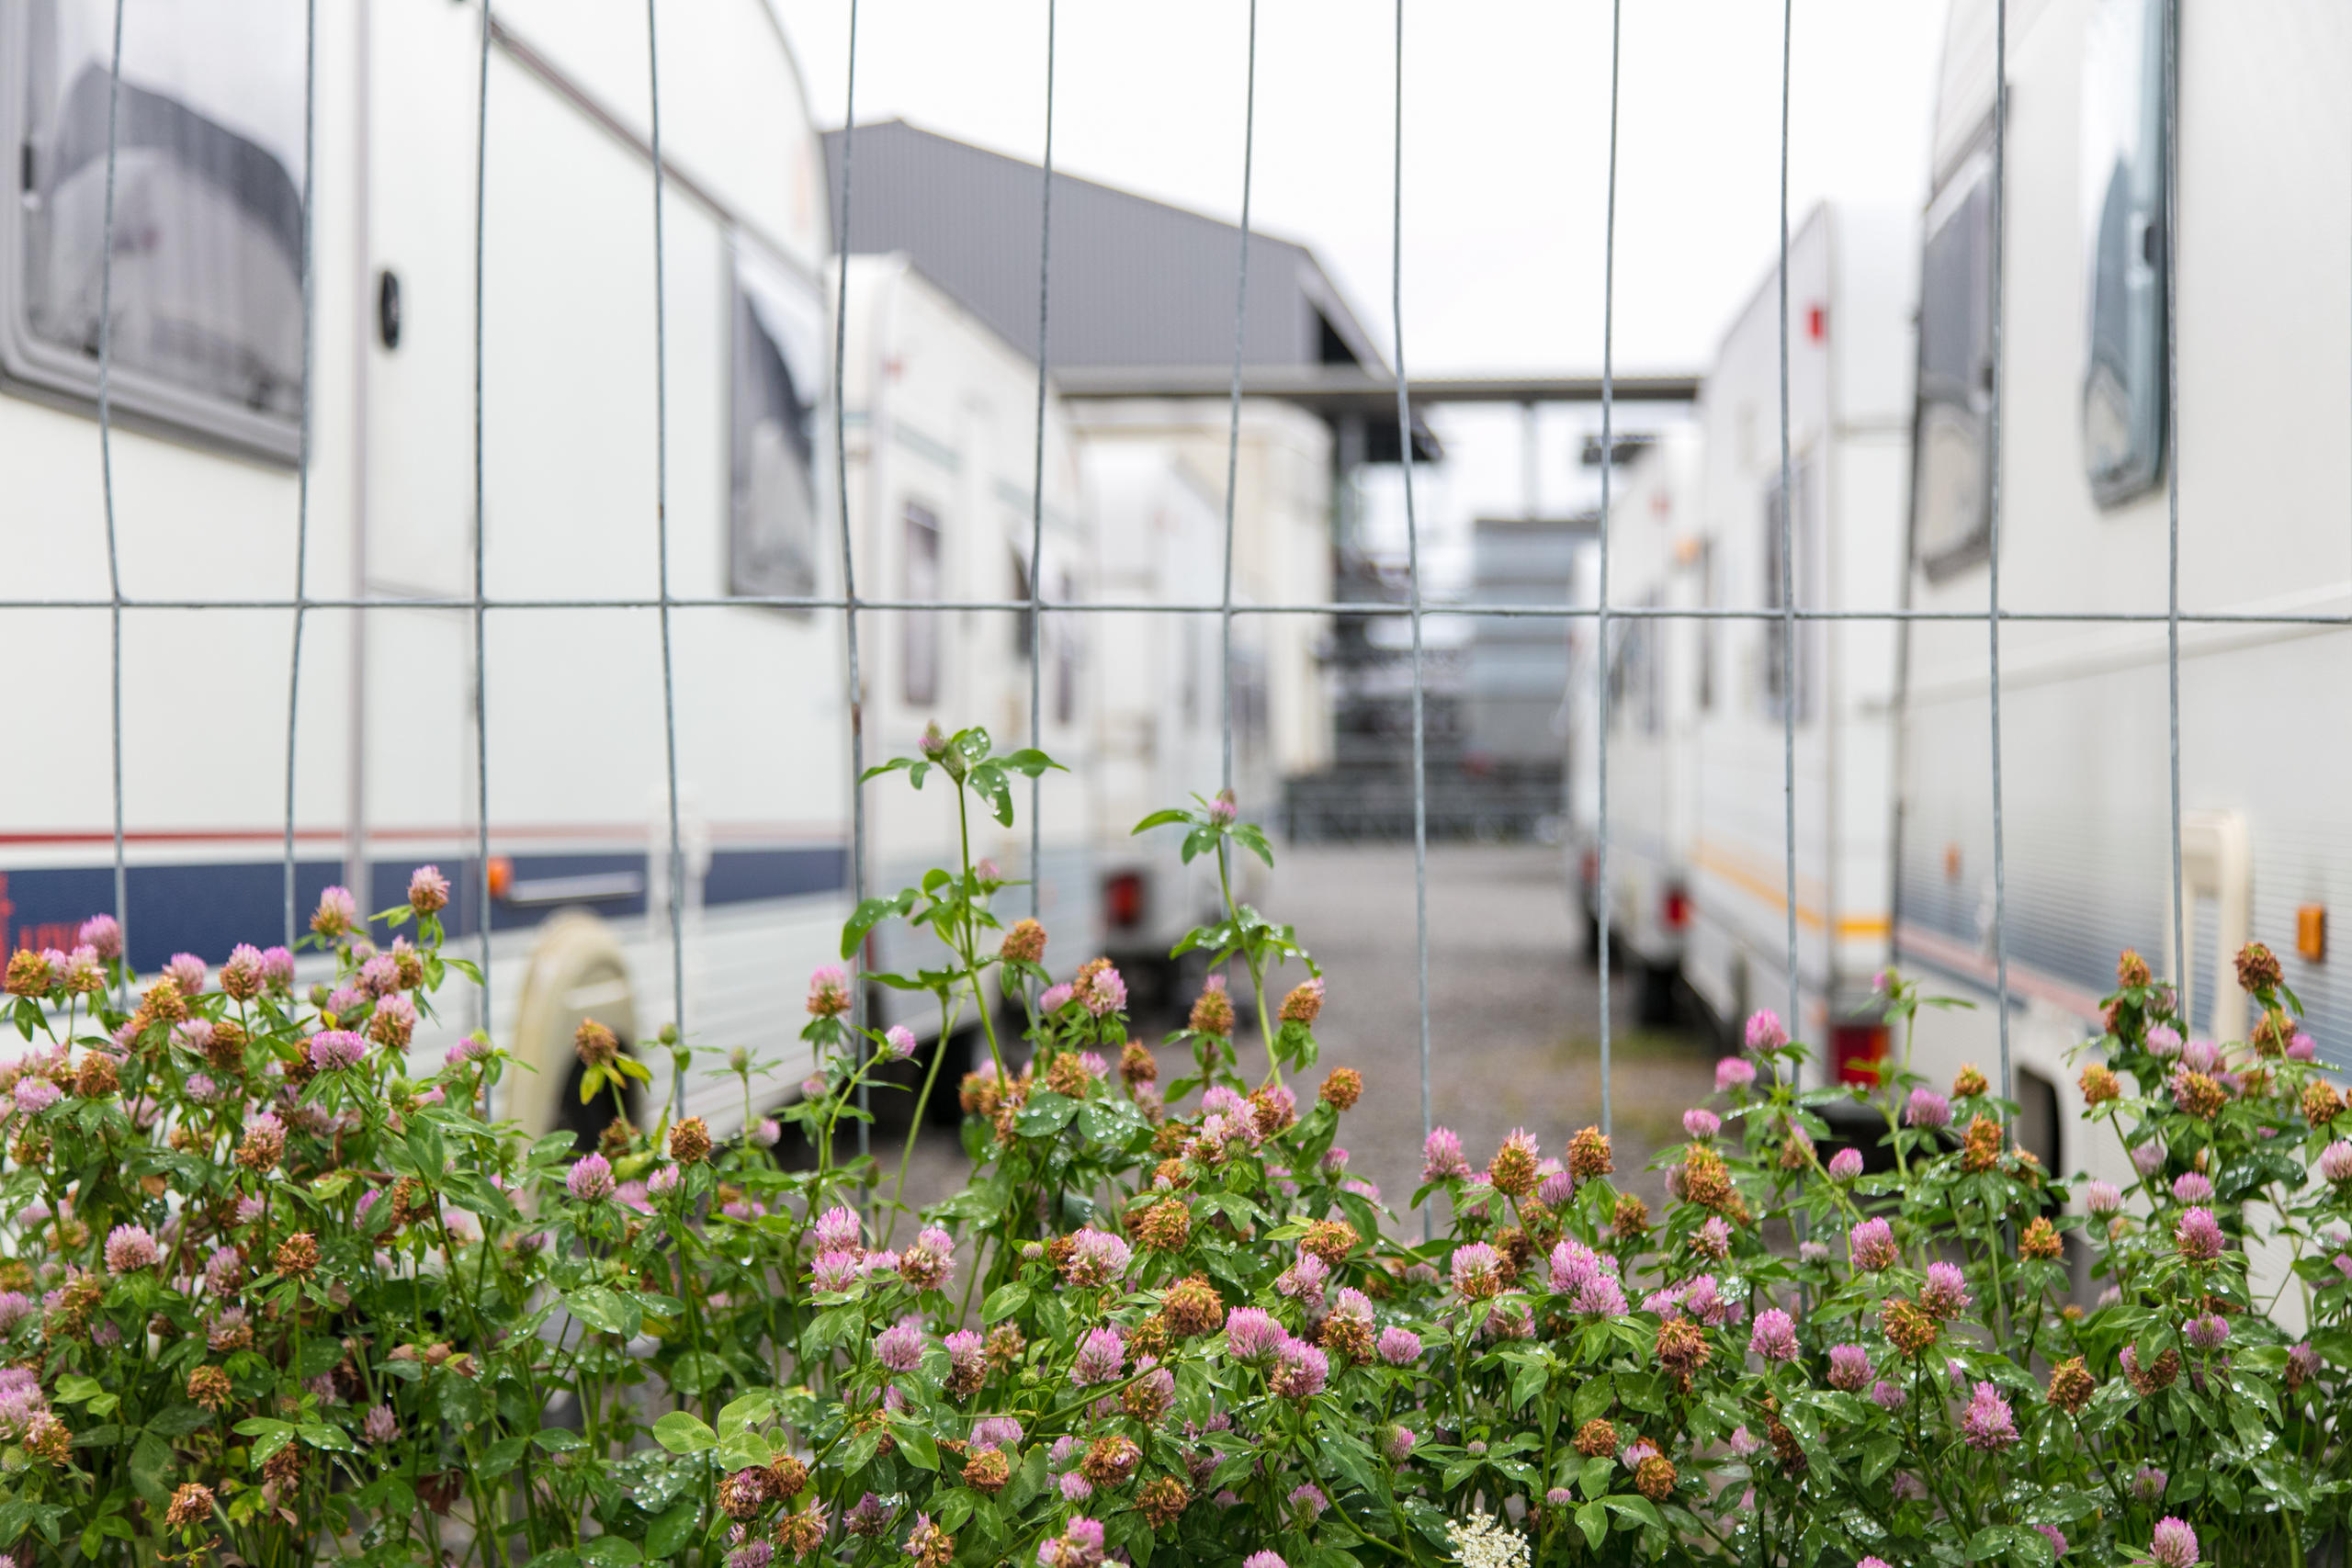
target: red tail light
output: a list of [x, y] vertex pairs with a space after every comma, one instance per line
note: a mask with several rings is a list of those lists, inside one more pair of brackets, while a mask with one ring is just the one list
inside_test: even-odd
[[1139, 924], [1143, 918], [1145, 900], [1145, 885], [1141, 874], [1129, 872], [1113, 875], [1104, 883], [1104, 912], [1107, 924], [1116, 929], [1130, 929]]
[[1883, 1024], [1842, 1024], [1834, 1027], [1831, 1032], [1832, 1058], [1839, 1082], [1875, 1085], [1879, 1080], [1878, 1068], [1886, 1059], [1889, 1033]]
[[1594, 886], [1599, 880], [1599, 858], [1597, 850], [1588, 848], [1583, 852], [1580, 863], [1580, 875], [1582, 883], [1588, 888]]
[[1687, 927], [1690, 913], [1690, 903], [1687, 892], [1679, 886], [1667, 889], [1662, 901], [1661, 920], [1668, 931], [1679, 931]]

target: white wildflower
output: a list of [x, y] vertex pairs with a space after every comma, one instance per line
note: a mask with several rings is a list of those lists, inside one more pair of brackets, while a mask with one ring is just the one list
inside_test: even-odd
[[1523, 1536], [1478, 1509], [1465, 1521], [1448, 1523], [1447, 1533], [1460, 1568], [1529, 1568], [1532, 1551]]

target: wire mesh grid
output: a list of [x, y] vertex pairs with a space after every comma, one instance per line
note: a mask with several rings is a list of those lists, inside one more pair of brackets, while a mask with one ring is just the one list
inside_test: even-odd
[[[481, 0], [473, 236], [472, 593], [464, 596], [314, 596], [308, 588], [315, 268], [311, 153], [316, 130], [316, 0], [305, 6], [300, 340], [303, 367], [294, 591], [290, 596], [132, 597], [124, 592], [117, 528], [113, 448], [112, 301], [124, 0], [113, 0], [97, 344], [97, 416], [109, 591], [105, 598], [0, 596], [0, 610], [104, 609], [109, 615], [114, 914], [128, 934], [124, 814], [122, 620], [137, 610], [277, 610], [291, 612], [284, 823], [284, 927], [290, 946], [299, 928], [295, 903], [295, 755], [307, 618], [314, 611], [463, 610], [472, 617], [477, 867], [483, 909], [491, 903], [487, 616], [536, 610], [654, 610], [660, 615], [666, 778], [666, 886], [673, 1022], [683, 1038], [685, 1019], [684, 881], [672, 617], [680, 610], [767, 605], [838, 612], [842, 616], [852, 828], [848, 857], [853, 897], [867, 894], [860, 612], [1027, 614], [1034, 637], [1046, 616], [1104, 613], [1217, 616], [1220, 630], [1222, 779], [1234, 784], [1233, 623], [1237, 615], [1400, 617], [1408, 623], [1419, 1082], [1424, 1135], [1430, 1129], [1425, 621], [1430, 616], [1591, 620], [1605, 649], [1612, 621], [1662, 619], [1777, 622], [1785, 639], [1801, 621], [1903, 623], [1983, 621], [1989, 660], [1993, 937], [2003, 1098], [2014, 1098], [2008, 1043], [2010, 979], [2001, 761], [2001, 630], [2006, 623], [2162, 624], [2167, 632], [2172, 951], [2186, 956], [2181, 861], [2180, 633], [2184, 625], [2352, 626], [2352, 612], [2184, 612], [2179, 604], [2179, 497], [2177, 462], [2166, 463], [2167, 604], [2164, 612], [2006, 609], [2000, 599], [2002, 483], [1989, 490], [1990, 568], [1984, 611], [1801, 607], [1794, 602], [1790, 505], [1780, 506], [1777, 607], [1617, 605], [1610, 598], [1621, 0], [1611, 0], [1607, 207], [1604, 219], [1599, 599], [1593, 604], [1425, 603], [1409, 439], [1400, 441], [1408, 563], [1404, 603], [1236, 603], [1232, 583], [1256, 134], [1258, 6], [1250, 0], [1220, 598], [1213, 603], [1047, 599], [1043, 572], [1030, 572], [1026, 599], [915, 600], [860, 594], [849, 505], [844, 393], [838, 371], [831, 384], [842, 591], [838, 595], [729, 594], [725, 598], [673, 593], [669, 579], [667, 324], [662, 288], [663, 173], [659, 0], [646, 0], [651, 121], [657, 479], [652, 528], [660, 541], [660, 588], [654, 596], [495, 597], [487, 592], [483, 324], [493, 0]], [[1606, 657], [1596, 660], [1600, 1125], [1611, 1126], [1610, 691]], [[1992, 142], [1991, 473], [2001, 473], [2007, 5], [1996, 5]], [[1032, 558], [1043, 539], [1046, 406], [1050, 375], [1055, 0], [1046, 3], [1045, 198], [1038, 280], [1037, 441], [1030, 491]], [[1395, 0], [1391, 323], [1400, 432], [1413, 426], [1404, 339], [1405, 0]], [[1790, 493], [1792, 453], [1789, 401], [1789, 87], [1794, 50], [1794, 0], [1784, 0], [1781, 62], [1778, 424], [1782, 493]], [[1798, 1021], [1795, 704], [1781, 703], [1788, 1008]], [[857, 0], [848, 0], [849, 48], [835, 232], [845, 247], [855, 186]], [[2167, 212], [2177, 214], [2178, 137], [2172, 95], [2165, 97], [2163, 125]], [[2164, 59], [2168, 80], [2177, 79], [2178, 0], [2164, 6]], [[836, 367], [846, 354], [846, 272], [835, 290], [833, 342]], [[2167, 343], [2177, 341], [2177, 286], [2174, 267], [2164, 267], [2164, 318]], [[1030, 659], [1028, 726], [1040, 737], [1040, 659]], [[484, 1018], [488, 1018], [490, 921], [481, 921]], [[2176, 355], [2165, 355], [2169, 406], [2177, 407]], [[1041, 852], [1034, 784], [1030, 839], [1033, 865]]]

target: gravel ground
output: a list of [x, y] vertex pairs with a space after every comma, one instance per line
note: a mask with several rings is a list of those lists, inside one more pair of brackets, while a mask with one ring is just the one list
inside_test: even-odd
[[[1575, 1131], [1599, 1122], [1598, 984], [1590, 963], [1579, 957], [1556, 849], [1447, 844], [1430, 849], [1431, 1118], [1459, 1133], [1469, 1158], [1481, 1165], [1509, 1132], [1522, 1125], [1537, 1135], [1546, 1155], [1561, 1154]], [[1327, 974], [1328, 1001], [1317, 1030], [1323, 1060], [1299, 1087], [1306, 1099], [1329, 1066], [1351, 1066], [1365, 1075], [1367, 1092], [1342, 1126], [1352, 1171], [1376, 1181], [1392, 1208], [1408, 1201], [1419, 1177], [1421, 1135], [1411, 849], [1398, 847], [1295, 846], [1282, 854], [1266, 913], [1293, 923]], [[1632, 984], [1621, 976], [1612, 987], [1614, 1138], [1618, 1180], [1659, 1205], [1663, 1185], [1642, 1168], [1657, 1145], [1679, 1140], [1679, 1113], [1712, 1091], [1712, 1053], [1695, 1032], [1642, 1030], [1634, 1023]], [[908, 1184], [910, 1202], [933, 1202], [960, 1185], [967, 1167], [954, 1135], [935, 1131], [919, 1137]], [[1137, 1019], [1141, 1037], [1155, 1041], [1176, 1020]], [[895, 1170], [900, 1134], [883, 1135], [885, 1164]], [[1244, 1065], [1263, 1059], [1253, 1037], [1241, 1045]]]

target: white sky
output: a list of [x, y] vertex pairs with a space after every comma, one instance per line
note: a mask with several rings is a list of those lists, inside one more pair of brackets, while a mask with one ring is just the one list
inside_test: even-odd
[[[1413, 0], [1406, 15], [1404, 301], [1408, 359], [1414, 374], [1598, 371], [1601, 354], [1611, 8], [1606, 0]], [[1623, 14], [1614, 355], [1620, 369], [1702, 369], [1739, 305], [1763, 283], [1778, 246], [1781, 7], [1768, 0], [1631, 0]], [[1312, 246], [1380, 343], [1389, 345], [1395, 9], [1374, 0], [1261, 0], [1253, 225]], [[1057, 167], [1222, 217], [1238, 218], [1248, 0], [1058, 0], [1054, 150]], [[1923, 199], [1944, 0], [1795, 0], [1790, 165], [1792, 226], [1823, 197], [1918, 206]], [[857, 119], [895, 118], [1034, 161], [1043, 149], [1046, 0], [859, 0]], [[1455, 470], [1424, 491], [1436, 580], [1458, 570], [1464, 523], [1479, 509], [1517, 508], [1522, 488], [1516, 412], [1456, 410], [1441, 416]], [[819, 118], [838, 125], [844, 105], [847, 0], [774, 0], [800, 59]], [[1545, 420], [1543, 502], [1548, 509], [1589, 503], [1589, 476], [1573, 468], [1573, 415]], [[1383, 501], [1371, 508], [1378, 534], [1396, 531], [1402, 517]]]

